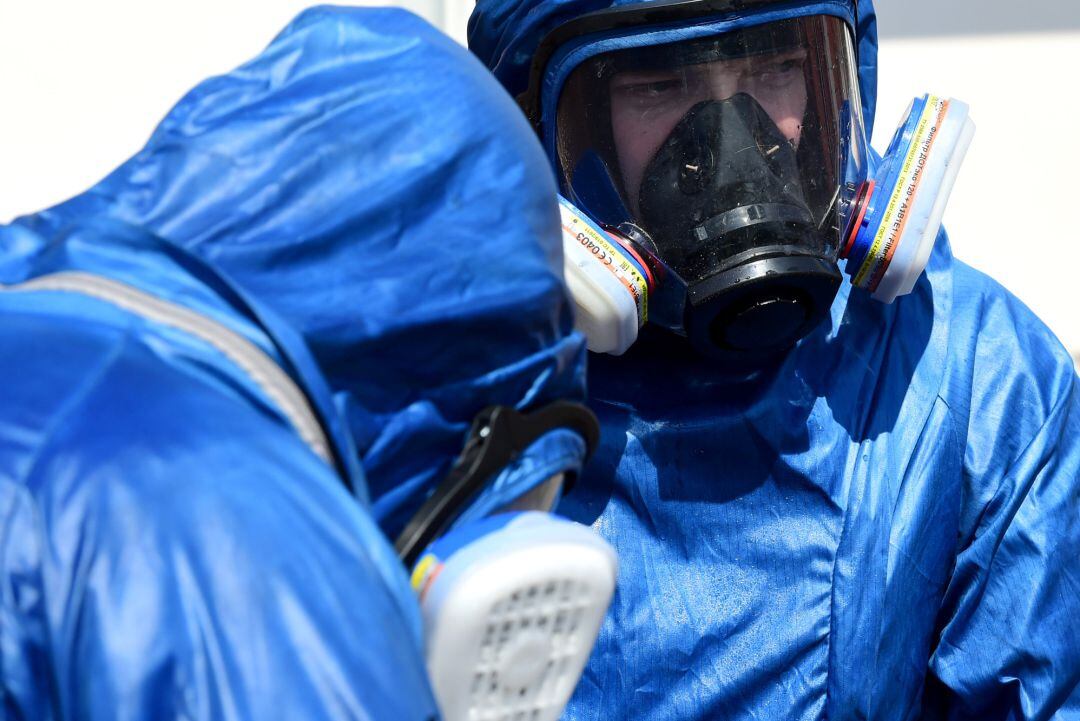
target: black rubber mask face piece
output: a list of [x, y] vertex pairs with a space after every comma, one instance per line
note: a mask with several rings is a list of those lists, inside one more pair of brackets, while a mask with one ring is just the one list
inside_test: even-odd
[[695, 346], [713, 355], [770, 356], [787, 349], [822, 319], [840, 283], [829, 238], [819, 233], [813, 215], [804, 198], [795, 149], [756, 100], [745, 93], [724, 100], [701, 102], [689, 110], [648, 164], [638, 195], [640, 218], [659, 258], [688, 284], [685, 330]]
[[664, 261], [689, 282], [714, 273], [730, 263], [734, 257], [757, 248], [779, 245], [797, 245], [814, 249], [814, 220], [803, 196], [794, 148], [757, 101], [745, 93], [720, 101], [705, 101], [694, 106], [674, 129], [647, 167], [639, 194], [640, 216]]

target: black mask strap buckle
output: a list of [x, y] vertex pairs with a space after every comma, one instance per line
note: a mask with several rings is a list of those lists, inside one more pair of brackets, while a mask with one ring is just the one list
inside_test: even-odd
[[586, 459], [596, 449], [599, 439], [599, 426], [595, 415], [582, 404], [566, 401], [558, 401], [525, 415], [507, 406], [488, 406], [475, 417], [463, 450], [448, 474], [409, 522], [395, 542], [395, 550], [406, 566], [411, 568], [419, 556], [432, 542], [446, 531], [494, 476], [511, 463], [534, 442], [546, 433], [561, 428], [567, 428], [578, 433], [586, 442]]

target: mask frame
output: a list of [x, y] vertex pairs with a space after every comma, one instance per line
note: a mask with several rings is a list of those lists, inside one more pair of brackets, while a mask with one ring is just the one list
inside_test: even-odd
[[[818, 324], [830, 305], [842, 278], [834, 258], [798, 257], [766, 258], [731, 269], [729, 273], [689, 283], [655, 259], [654, 272], [668, 280], [649, 290], [651, 320], [689, 339], [700, 352], [736, 365], [757, 365], [777, 355]], [[848, 33], [851, 69], [857, 67], [856, 21], [851, 2], [778, 3], [773, 0], [683, 0], [672, 2], [637, 4], [590, 13], [565, 23], [548, 34], [534, 58], [530, 88], [518, 98], [541, 137], [551, 161], [561, 158], [555, 120], [564, 90], [573, 72], [597, 56], [629, 50], [681, 44], [791, 20], [821, 16], [836, 17]], [[867, 144], [856, 100], [857, 125], [849, 124], [856, 155], [865, 161]], [[850, 193], [840, 193], [832, 200], [845, 209], [863, 177], [849, 181]], [[559, 176], [560, 191], [577, 203], [565, 177]], [[854, 99], [859, 97], [858, 81], [853, 69], [848, 83]], [[842, 226], [833, 242], [834, 249], [842, 242]], [[778, 272], [788, 280], [782, 287], [776, 285]], [[617, 229], [634, 240], [634, 234], [620, 225]], [[620, 333], [621, 339], [637, 335]], [[848, 217], [841, 213], [841, 226]], [[620, 341], [611, 347], [626, 346]]]

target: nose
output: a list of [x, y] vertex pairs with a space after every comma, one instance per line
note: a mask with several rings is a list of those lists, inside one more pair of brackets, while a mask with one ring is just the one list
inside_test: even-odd
[[739, 73], [721, 63], [712, 63], [709, 69], [707, 81], [710, 100], [724, 100], [738, 93], [740, 89]]

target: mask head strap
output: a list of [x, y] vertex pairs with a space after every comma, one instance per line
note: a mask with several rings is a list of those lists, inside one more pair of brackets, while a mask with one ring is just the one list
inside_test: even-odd
[[593, 413], [581, 404], [561, 400], [526, 415], [506, 406], [490, 406], [479, 413], [474, 420], [464, 448], [448, 475], [408, 523], [395, 542], [395, 549], [407, 567], [411, 567], [425, 549], [437, 538], [445, 533], [470, 503], [496, 474], [512, 462], [534, 442], [547, 433], [560, 428], [567, 428], [578, 433], [586, 442], [586, 458], [595, 450], [599, 440], [599, 425]]

